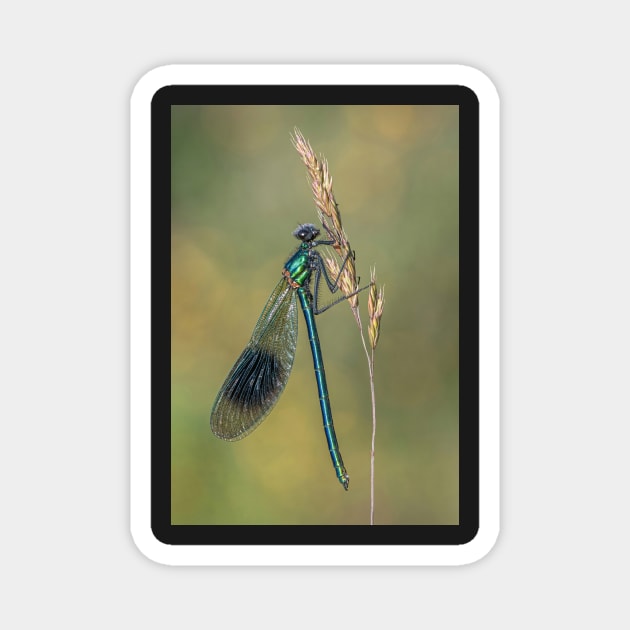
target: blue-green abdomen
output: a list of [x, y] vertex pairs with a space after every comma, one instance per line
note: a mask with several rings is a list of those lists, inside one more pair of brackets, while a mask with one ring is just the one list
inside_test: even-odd
[[313, 307], [307, 289], [298, 288], [297, 293], [303, 312], [308, 332], [309, 342], [311, 347], [322, 415], [325, 433], [331, 458], [338, 479], [347, 491], [348, 490], [349, 478], [340, 452], [334, 427], [321, 349], [313, 312]]

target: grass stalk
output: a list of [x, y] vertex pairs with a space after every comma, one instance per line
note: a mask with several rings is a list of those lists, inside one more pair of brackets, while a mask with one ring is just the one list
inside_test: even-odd
[[[331, 240], [333, 248], [341, 260], [346, 262], [338, 282], [339, 287], [345, 295], [349, 295], [348, 301], [359, 330], [368, 365], [371, 394], [372, 418], [372, 433], [370, 457], [370, 524], [374, 525], [375, 448], [376, 426], [376, 407], [374, 373], [374, 353], [380, 334], [380, 321], [383, 313], [384, 295], [383, 287], [377, 287], [375, 270], [371, 270], [370, 290], [368, 296], [368, 330], [369, 350], [359, 312], [358, 281], [355, 263], [355, 256], [344, 230], [339, 209], [332, 188], [332, 181], [327, 162], [323, 157], [317, 157], [308, 141], [296, 127], [292, 140], [307, 169], [315, 204], [321, 224]], [[335, 278], [339, 275], [340, 265], [336, 259], [330, 256], [323, 256], [330, 275]]]

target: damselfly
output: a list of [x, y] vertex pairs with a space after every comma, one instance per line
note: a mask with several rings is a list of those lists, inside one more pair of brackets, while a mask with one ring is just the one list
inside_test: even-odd
[[[285, 387], [291, 371], [296, 349], [298, 325], [297, 318], [297, 300], [299, 300], [305, 320], [312, 353], [326, 440], [337, 477], [347, 491], [349, 478], [340, 453], [334, 427], [321, 349], [314, 316], [368, 287], [363, 287], [320, 308], [318, 301], [320, 279], [323, 277], [330, 292], [334, 294], [339, 289], [338, 282], [350, 254], [346, 257], [335, 281], [331, 280], [326, 270], [323, 258], [315, 249], [318, 245], [333, 245], [334, 241], [316, 240], [320, 232], [313, 224], [302, 224], [292, 234], [302, 242], [284, 266], [281, 279], [268, 300], [259, 318], [249, 342], [231, 370], [219, 392], [211, 412], [210, 423], [212, 432], [219, 438], [230, 441], [242, 439], [253, 431], [271, 411]], [[314, 290], [309, 289], [314, 280]]]

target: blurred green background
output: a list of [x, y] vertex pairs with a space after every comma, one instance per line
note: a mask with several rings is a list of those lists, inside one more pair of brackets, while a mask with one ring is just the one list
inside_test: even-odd
[[[385, 307], [375, 361], [377, 414], [375, 504], [375, 524], [458, 524], [459, 321], [458, 316], [458, 183], [459, 127], [457, 106], [172, 106], [172, 524], [369, 524], [371, 419], [370, 392], [366, 359], [353, 315], [345, 302], [317, 317], [337, 436], [351, 481], [348, 493], [337, 481], [325, 441], [311, 354], [301, 311], [297, 351], [291, 378], [276, 407], [257, 430], [240, 442], [222, 442], [209, 429], [209, 416], [216, 394], [248, 340], [266, 300], [280, 278], [283, 264], [299, 242], [290, 234], [300, 222], [318, 223], [306, 170], [289, 137], [298, 126], [317, 154], [327, 158], [346, 233], [356, 253], [357, 272], [366, 283], [375, 265], [379, 284], [385, 284]], [[366, 318], [367, 293], [361, 294], [361, 310]]]

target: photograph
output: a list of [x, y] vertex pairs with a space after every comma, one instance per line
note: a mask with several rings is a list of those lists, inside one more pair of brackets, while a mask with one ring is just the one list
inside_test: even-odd
[[460, 517], [460, 111], [457, 104], [390, 104], [292, 105], [173, 104], [170, 108], [170, 402], [170, 516], [173, 525], [459, 525]]

